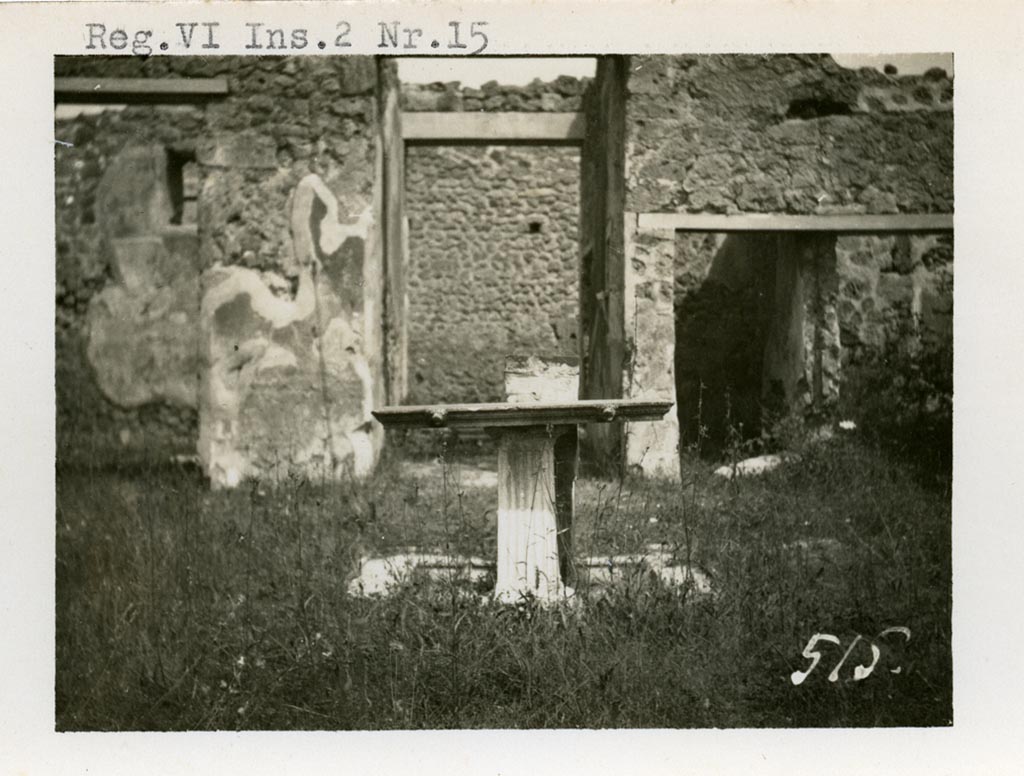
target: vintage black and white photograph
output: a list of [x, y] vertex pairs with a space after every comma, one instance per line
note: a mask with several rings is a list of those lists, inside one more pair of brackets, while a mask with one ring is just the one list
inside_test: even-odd
[[[253, 27], [254, 54], [222, 56], [115, 54], [116, 31], [92, 29], [98, 51], [54, 58], [56, 496], [54, 713], [56, 731], [115, 731], [933, 727], [953, 725], [952, 585], [954, 56], [950, 52], [605, 54], [552, 57], [293, 55], [295, 30]], [[476, 47], [484, 28], [455, 28], [455, 39]], [[384, 43], [408, 33], [380, 25]]]

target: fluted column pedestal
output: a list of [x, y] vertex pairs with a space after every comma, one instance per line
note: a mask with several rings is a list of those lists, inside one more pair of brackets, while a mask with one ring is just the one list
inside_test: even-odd
[[569, 575], [569, 532], [571, 525], [572, 491], [575, 472], [575, 427], [557, 426], [529, 426], [500, 429], [498, 443], [497, 580], [495, 595], [501, 601], [512, 602], [531, 597], [546, 603], [567, 597], [574, 591], [563, 582]]

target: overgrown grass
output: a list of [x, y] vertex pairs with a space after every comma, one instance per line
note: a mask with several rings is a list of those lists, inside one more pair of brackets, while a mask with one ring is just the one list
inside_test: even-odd
[[[636, 552], [655, 542], [710, 574], [715, 592], [705, 596], [637, 574], [614, 586], [582, 593], [576, 606], [497, 606], [462, 582], [415, 582], [384, 599], [349, 598], [345, 590], [359, 554], [415, 546], [493, 557], [496, 496], [493, 488], [464, 488], [452, 462], [421, 478], [402, 477], [392, 462], [368, 483], [324, 484], [297, 478], [276, 483], [248, 483], [234, 491], [211, 492], [192, 469], [146, 466], [132, 471], [64, 470], [57, 476], [57, 729], [66, 730], [318, 729], [945, 725], [952, 716], [950, 510], [948, 494], [922, 485], [904, 466], [853, 438], [810, 446], [799, 461], [759, 478], [724, 482], [699, 461], [689, 461], [683, 483], [581, 481], [577, 484], [576, 554]], [[853, 681], [853, 665], [871, 662], [870, 646], [860, 641], [834, 683], [827, 676], [858, 634], [884, 648], [878, 667], [867, 679]], [[798, 687], [789, 678], [811, 662], [800, 654], [814, 633], [835, 634], [843, 646], [821, 643], [822, 664]], [[912, 640], [875, 638], [884, 627], [910, 627]]]

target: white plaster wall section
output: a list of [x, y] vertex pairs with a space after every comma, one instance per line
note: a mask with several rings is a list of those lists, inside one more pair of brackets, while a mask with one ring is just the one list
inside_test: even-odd
[[276, 329], [281, 328], [308, 317], [314, 312], [316, 299], [311, 273], [307, 268], [301, 272], [297, 291], [294, 299], [279, 297], [270, 289], [259, 272], [245, 267], [215, 267], [211, 272], [219, 273], [224, 277], [204, 294], [201, 311], [204, 320], [208, 320], [224, 305], [243, 295], [248, 295], [253, 312]]
[[[290, 220], [294, 254], [298, 271], [298, 286], [294, 297], [280, 294], [279, 289], [288, 285], [285, 279], [244, 267], [215, 267], [206, 273], [208, 289], [202, 298], [201, 315], [207, 362], [200, 436], [200, 456], [215, 486], [233, 486], [249, 475], [257, 475], [249, 451], [242, 449], [240, 414], [255, 377], [262, 372], [298, 367], [312, 359], [319, 365], [320, 381], [325, 396], [328, 376], [343, 377], [346, 369], [352, 369], [362, 387], [359, 408], [342, 407], [325, 413], [328, 420], [323, 437], [279, 441], [296, 467], [315, 467], [328, 451], [336, 464], [349, 462], [358, 476], [368, 474], [374, 466], [377, 446], [369, 436], [374, 382], [364, 349], [364, 316], [357, 310], [346, 311], [330, 284], [316, 281], [323, 269], [317, 256], [334, 254], [350, 236], [366, 241], [374, 220], [369, 207], [352, 224], [340, 224], [337, 198], [317, 175], [304, 177], [292, 194]], [[312, 342], [312, 352], [298, 353], [272, 341], [272, 332], [315, 317], [317, 335]], [[217, 312], [245, 297], [251, 314], [241, 325], [245, 329], [224, 337], [216, 329]], [[320, 200], [325, 212], [320, 220], [318, 245], [311, 222], [314, 200]]]
[[[270, 351], [270, 343], [262, 336], [238, 344], [226, 352], [219, 345], [219, 338], [214, 336], [209, 325], [213, 313], [208, 317], [204, 306], [204, 340], [207, 344], [207, 363], [203, 378], [199, 445], [199, 457], [214, 487], [236, 487], [243, 478], [251, 473], [248, 458], [239, 448], [237, 437], [241, 405], [260, 366], [262, 357]], [[280, 348], [270, 352], [269, 363], [275, 367], [295, 362], [295, 355], [290, 353], [290, 359], [277, 352]]]
[[292, 236], [296, 257], [303, 267], [315, 262], [314, 238], [308, 227], [310, 213], [312, 209], [314, 198], [318, 198], [325, 207], [327, 212], [321, 221], [319, 247], [326, 254], [333, 254], [348, 237], [356, 236], [365, 239], [370, 232], [374, 221], [372, 206], [367, 206], [352, 224], [342, 223], [337, 199], [318, 174], [311, 173], [300, 180], [295, 189], [291, 209]]
[[279, 329], [311, 315], [315, 303], [312, 276], [308, 268], [302, 271], [295, 300], [278, 297], [266, 285], [257, 271], [243, 267], [217, 268], [208, 272], [208, 277], [221, 277], [204, 295], [201, 307], [201, 317], [207, 362], [204, 390], [204, 419], [211, 422], [201, 422], [199, 448], [200, 457], [215, 484], [233, 486], [250, 472], [242, 462], [245, 458], [236, 448], [237, 423], [242, 401], [247, 394], [255, 373], [260, 370], [295, 365], [297, 355], [272, 344], [263, 332], [255, 331], [250, 338], [238, 343], [215, 335], [213, 323], [217, 311], [242, 296], [247, 296], [252, 312], [274, 329]]
[[376, 216], [374, 207], [371, 203], [363, 209], [352, 228], [364, 236], [364, 263], [361, 282], [363, 305], [361, 317], [353, 316], [353, 326], [360, 325], [362, 333], [362, 349], [356, 353], [360, 356], [352, 361], [351, 366], [362, 382], [363, 396], [361, 424], [347, 433], [353, 452], [353, 473], [358, 477], [369, 475], [375, 467], [384, 442], [384, 429], [371, 414], [375, 407], [385, 404], [387, 391], [384, 364], [386, 347], [384, 324], [385, 308], [384, 267], [386, 263], [383, 234], [384, 226]]
[[297, 358], [293, 352], [279, 345], [269, 342], [260, 359], [260, 369], [280, 369], [297, 366]]
[[[341, 369], [347, 364], [362, 383], [362, 402], [357, 422], [351, 423], [351, 408], [346, 408], [343, 418], [330, 417], [330, 443], [334, 460], [339, 464], [349, 461], [356, 477], [366, 476], [373, 471], [381, 444], [382, 433], [371, 413], [375, 405], [375, 382], [371, 360], [381, 347], [371, 322], [376, 321], [380, 313], [376, 295], [362, 283], [362, 314], [352, 310], [350, 321], [339, 315], [325, 323], [322, 315], [335, 304], [329, 304], [325, 298], [330, 292], [323, 284], [316, 284], [319, 327], [323, 332], [319, 345], [325, 371]], [[300, 181], [293, 194], [291, 209], [291, 226], [296, 257], [301, 267], [318, 265], [317, 248], [324, 255], [332, 255], [352, 236], [364, 241], [364, 261], [373, 261], [378, 247], [374, 226], [376, 222], [372, 205], [367, 205], [352, 223], [343, 223], [337, 198], [318, 174], [309, 174]], [[309, 227], [314, 199], [319, 199], [327, 211], [319, 222], [319, 242], [314, 246], [314, 236]], [[367, 276], [368, 267], [364, 265], [363, 278]]]

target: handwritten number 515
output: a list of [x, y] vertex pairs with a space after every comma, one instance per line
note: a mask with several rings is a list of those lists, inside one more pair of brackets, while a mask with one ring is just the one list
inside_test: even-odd
[[[794, 671], [790, 678], [794, 685], [801, 685], [821, 661], [821, 653], [815, 649], [819, 642], [829, 642], [841, 647], [841, 640], [832, 634], [818, 633], [812, 636], [803, 650], [802, 655], [811, 662], [805, 671]], [[871, 664], [854, 666], [853, 681], [859, 681], [865, 679], [874, 671], [881, 656], [881, 651], [875, 643], [869, 642], [872, 654]], [[858, 643], [862, 640], [862, 636], [857, 635], [844, 653], [838, 664], [832, 670], [828, 677], [829, 682], [836, 682], [839, 677], [839, 671]], [[875, 638], [880, 639], [891, 634], [901, 634], [908, 642], [911, 637], [910, 629], [902, 626], [888, 627]], [[896, 674], [900, 673], [902, 668], [898, 666], [889, 672]]]

